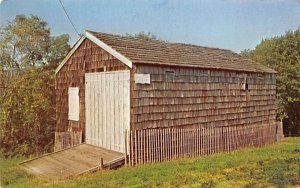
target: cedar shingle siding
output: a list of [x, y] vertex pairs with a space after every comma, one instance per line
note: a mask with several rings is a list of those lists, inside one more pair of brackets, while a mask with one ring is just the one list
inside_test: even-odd
[[[150, 73], [151, 77], [151, 85], [146, 85], [136, 84], [134, 87], [133, 109], [134, 117], [134, 128], [139, 129], [176, 126], [179, 127], [185, 126], [190, 128], [198, 126], [216, 126], [251, 125], [265, 125], [270, 124], [275, 125], [275, 78], [273, 74], [263, 74], [263, 78], [259, 73], [242, 72], [219, 70], [210, 70], [194, 68], [160, 67], [145, 65], [137, 67], [137, 73]], [[244, 81], [244, 73], [247, 77], [247, 81], [249, 89], [248, 91], [243, 91]], [[175, 72], [170, 74], [171, 70]]]
[[[248, 59], [228, 50], [175, 43], [169, 43], [157, 41], [150, 41], [101, 33], [90, 32], [90, 33], [122, 55], [132, 61], [133, 65], [131, 69], [88, 39], [86, 39], [59, 70], [56, 75], [57, 113], [57, 124], [56, 131], [60, 132], [70, 130], [85, 130], [85, 104], [84, 100], [85, 86], [84, 73], [120, 70], [130, 70], [131, 75], [130, 90], [130, 122], [132, 130], [163, 127], [181, 127], [212, 126], [251, 125], [275, 125], [275, 71], [264, 66], [255, 63]], [[79, 122], [68, 121], [68, 87], [80, 87], [80, 118]], [[135, 84], [134, 79], [134, 73], [150, 74], [151, 84]], [[245, 90], [245, 82], [249, 88]]]

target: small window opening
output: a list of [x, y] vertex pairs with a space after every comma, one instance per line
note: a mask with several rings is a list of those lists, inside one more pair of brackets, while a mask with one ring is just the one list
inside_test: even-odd
[[200, 75], [201, 76], [205, 76], [209, 75], [209, 70], [200, 70], [199, 76]]
[[171, 82], [174, 81], [175, 77], [175, 70], [166, 70], [165, 73], [165, 81]]
[[96, 72], [104, 72], [104, 68], [98, 68], [97, 67]]
[[248, 83], [244, 83], [244, 91], [248, 91], [249, 90]]
[[167, 70], [166, 69], [165, 74], [170, 75], [175, 75], [175, 71], [173, 70]]
[[258, 79], [261, 79], [262, 81], [263, 77], [263, 74], [259, 74], [257, 75]]
[[249, 91], [249, 85], [247, 80], [247, 76], [245, 74], [244, 78], [243, 89], [243, 91]]
[[237, 72], [236, 75], [237, 78], [243, 78], [244, 76], [244, 74], [242, 73]]

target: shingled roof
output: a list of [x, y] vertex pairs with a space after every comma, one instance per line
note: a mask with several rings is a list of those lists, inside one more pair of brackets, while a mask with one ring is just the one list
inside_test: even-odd
[[206, 68], [215, 69], [232, 70], [252, 72], [258, 72], [277, 73], [273, 70], [260, 64], [254, 62], [248, 58], [242, 56], [229, 50], [224, 49], [204, 47], [188, 44], [176, 43], [172, 43], [155, 40], [148, 40], [136, 38], [128, 36], [122, 36], [104, 33], [89, 31], [86, 32], [88, 33], [107, 45], [114, 50], [129, 60], [133, 63], [153, 64], [177, 66]]

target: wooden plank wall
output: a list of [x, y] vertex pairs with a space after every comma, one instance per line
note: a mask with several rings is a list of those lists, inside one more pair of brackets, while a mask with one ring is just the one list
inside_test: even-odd
[[[234, 71], [216, 70], [189, 68], [182, 68], [144, 65], [138, 64], [136, 68], [136, 73], [150, 74], [151, 80], [151, 84], [135, 84], [133, 88], [134, 92], [132, 99], [132, 116], [134, 124], [133, 129], [138, 130], [150, 128], [175, 127], [197, 128], [199, 126], [205, 126], [209, 127], [220, 126], [257, 125], [272, 125], [276, 123], [275, 101], [276, 95], [275, 74], [246, 73]], [[243, 87], [245, 79], [244, 75], [247, 75], [248, 91], [244, 91]]]
[[267, 125], [262, 126], [260, 125], [237, 125], [235, 126], [203, 127], [199, 127], [195, 129], [159, 128], [155, 129], [133, 130], [129, 132], [130, 151], [129, 156], [129, 164], [132, 165], [167, 161], [173, 159], [185, 157], [192, 157], [208, 155], [221, 152], [229, 152], [240, 148], [251, 147], [257, 147], [273, 143], [276, 141], [276, 125], [271, 126]]
[[[56, 115], [57, 119], [56, 130], [57, 132], [74, 131], [83, 131], [83, 136], [85, 129], [85, 73], [96, 72], [112, 71], [121, 70], [129, 70], [128, 67], [99, 47], [87, 39], [86, 39], [62, 68], [56, 75], [56, 107], [57, 111]], [[78, 122], [68, 120], [68, 87], [79, 87], [80, 105], [80, 118]]]

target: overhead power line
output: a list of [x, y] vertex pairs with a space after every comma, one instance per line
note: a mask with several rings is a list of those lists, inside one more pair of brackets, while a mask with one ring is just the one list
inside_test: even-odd
[[65, 8], [61, 0], [59, 0], [60, 4], [62, 7], [64, 11], [64, 12], [66, 15], [68, 19], [75, 31], [78, 35], [79, 37], [80, 35], [72, 21]]

